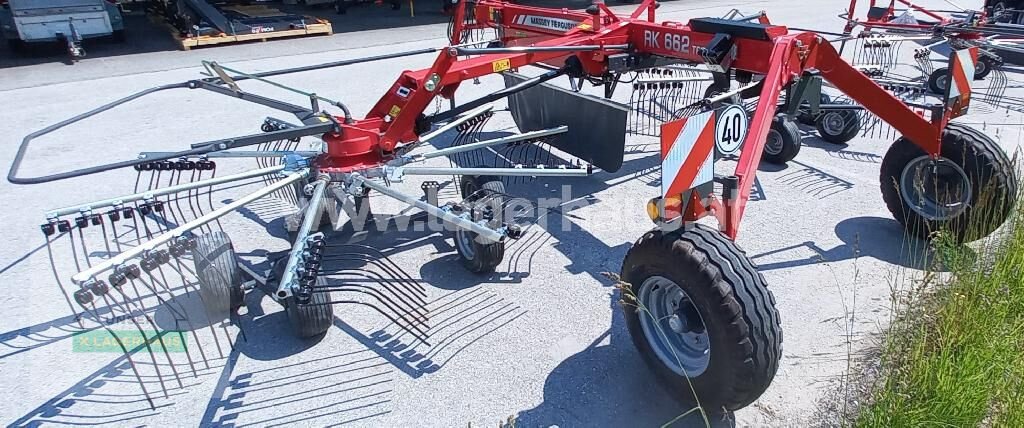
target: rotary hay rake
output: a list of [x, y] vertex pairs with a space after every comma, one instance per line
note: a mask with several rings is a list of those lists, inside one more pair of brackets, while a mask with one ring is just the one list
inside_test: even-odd
[[[597, 168], [613, 174], [622, 166], [629, 107], [544, 83], [568, 75], [574, 90], [587, 81], [612, 93], [624, 74], [639, 79], [693, 79], [702, 66], [714, 89], [671, 86], [653, 99], [690, 100], [661, 125], [661, 192], [646, 205], [655, 226], [628, 251], [621, 270], [623, 311], [634, 342], [648, 364], [683, 402], [699, 401], [708, 409], [737, 409], [752, 403], [770, 384], [781, 356], [782, 332], [773, 296], [752, 262], [734, 242], [762, 154], [786, 161], [769, 149], [782, 133], [792, 134], [797, 116], [822, 114], [821, 81], [826, 80], [861, 106], [837, 105], [842, 111], [862, 108], [888, 122], [902, 134], [882, 160], [881, 187], [884, 200], [898, 221], [920, 237], [944, 228], [963, 241], [985, 236], [1005, 221], [1015, 199], [1017, 180], [1008, 158], [988, 136], [948, 120], [965, 113], [970, 99], [969, 72], [979, 55], [975, 47], [952, 56], [945, 102], [913, 107], [851, 65], [822, 36], [771, 24], [765, 14], [655, 23], [655, 2], [647, 0], [629, 16], [617, 16], [600, 3], [580, 13], [485, 0], [457, 7], [450, 46], [253, 74], [205, 62], [212, 77], [145, 90], [36, 132], [24, 138], [7, 179], [15, 184], [33, 184], [80, 177], [121, 168], [136, 168], [138, 177], [134, 193], [52, 210], [42, 225], [56, 280], [74, 313], [86, 313], [83, 328], [102, 326], [116, 339], [151, 404], [149, 388], [158, 387], [163, 395], [184, 376], [204, 368], [211, 355], [223, 355], [224, 320], [237, 320], [245, 293], [258, 290], [282, 305], [298, 337], [319, 337], [332, 325], [336, 305], [367, 305], [420, 342], [430, 342], [424, 288], [395, 261], [370, 246], [332, 243], [320, 227], [367, 222], [371, 192], [404, 204], [441, 223], [452, 233], [462, 265], [474, 272], [489, 272], [504, 259], [505, 243], [523, 236], [524, 207], [506, 193], [504, 179], [519, 177], [587, 177]], [[299, 123], [267, 118], [261, 133], [195, 144], [185, 151], [143, 153], [136, 159], [38, 177], [18, 176], [20, 165], [33, 139], [154, 92], [183, 88], [207, 90], [293, 114]], [[362, 120], [356, 118], [343, 103], [275, 83], [269, 77], [436, 52], [431, 68], [404, 72]], [[302, 208], [287, 218], [292, 244], [284, 254], [266, 256], [270, 268], [259, 272], [240, 262], [219, 220], [241, 209], [263, 209], [256, 202], [271, 199]], [[438, 181], [423, 183], [424, 197], [403, 193], [391, 185], [413, 175], [433, 177], [458, 176], [461, 202], [438, 203]], [[453, 96], [462, 81], [502, 72], [507, 88], [457, 106]], [[480, 139], [494, 102], [505, 98], [521, 134]], [[239, 87], [247, 80], [264, 81], [309, 97], [308, 108], [261, 96]], [[210, 194], [255, 181], [265, 185], [258, 190], [216, 207]], [[184, 354], [189, 372], [167, 352], [167, 342], [188, 334], [198, 346]], [[128, 319], [143, 340], [129, 341], [104, 325], [111, 318]], [[218, 163], [252, 157], [257, 169], [217, 176]], [[464, 35], [494, 29], [499, 39], [461, 44]], [[437, 97], [452, 100], [450, 109], [427, 115], [423, 111]], [[453, 145], [424, 151], [426, 144], [455, 131]], [[544, 73], [529, 78], [510, 71], [537, 64]], [[181, 296], [197, 296], [202, 314], [181, 305]], [[451, 167], [415, 166], [441, 156], [453, 162]], [[140, 357], [155, 371], [164, 366], [171, 373], [139, 373]], [[716, 174], [715, 162], [734, 162], [731, 174]], [[717, 220], [718, 230], [696, 221], [705, 217]], [[341, 115], [327, 114], [320, 105], [337, 107]], [[646, 71], [659, 66], [677, 72]], [[926, 120], [915, 108], [932, 113]]]

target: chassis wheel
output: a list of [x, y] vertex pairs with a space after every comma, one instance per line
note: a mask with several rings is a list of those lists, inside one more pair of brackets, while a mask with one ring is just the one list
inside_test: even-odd
[[199, 284], [199, 293], [204, 306], [211, 317], [211, 321], [218, 321], [243, 305], [242, 277], [231, 241], [226, 233], [220, 231], [206, 234], [197, 238], [196, 245], [192, 252], [192, 256], [196, 274]]
[[796, 157], [800, 150], [801, 144], [801, 140], [798, 127], [794, 121], [790, 120], [784, 115], [780, 114], [775, 116], [767, 136], [762, 155], [762, 159], [768, 162], [776, 164], [784, 164]]
[[982, 55], [977, 59], [974, 76], [974, 80], [981, 80], [988, 76], [993, 70], [1000, 65], [993, 59], [987, 56]]
[[[460, 190], [465, 201], [465, 205], [470, 208], [473, 222], [489, 218], [489, 224], [493, 226], [501, 226], [505, 189], [502, 181], [498, 177], [490, 176], [464, 176], [460, 179]], [[454, 238], [456, 249], [465, 268], [474, 273], [491, 273], [504, 258], [505, 241], [493, 242], [486, 241], [473, 232], [461, 229], [456, 229]]]
[[913, 234], [924, 237], [935, 231], [948, 231], [959, 241], [970, 241], [986, 236], [1000, 226], [1008, 217], [1016, 198], [1018, 185], [1013, 166], [1005, 153], [993, 140], [983, 133], [961, 124], [951, 123], [943, 131], [940, 159], [933, 160], [920, 148], [905, 138], [898, 139], [889, 149], [882, 160], [880, 179], [883, 198], [889, 210], [900, 223]]
[[645, 361], [679, 400], [687, 404], [695, 403], [694, 391], [701, 405], [710, 410], [742, 408], [757, 399], [769, 386], [776, 373], [781, 354], [782, 332], [774, 298], [754, 265], [741, 249], [719, 232], [703, 225], [695, 224], [683, 230], [668, 232], [656, 230], [647, 233], [632, 246], [623, 262], [621, 277], [626, 284], [623, 289], [625, 319], [634, 343]]
[[[328, 304], [331, 295], [327, 292], [313, 292], [308, 303], [300, 303], [294, 298], [289, 298], [284, 305], [290, 323], [296, 336], [303, 338], [309, 338], [322, 335], [332, 326], [334, 317], [332, 305]], [[324, 286], [326, 281], [322, 278], [317, 278], [317, 286]]]
[[949, 83], [946, 67], [936, 69], [929, 75], [927, 83], [928, 90], [932, 93], [940, 96], [944, 95]]
[[[816, 123], [816, 117], [811, 114], [808, 102], [803, 102], [796, 116], [798, 122], [803, 125], [814, 126]], [[828, 104], [832, 103], [831, 97], [827, 94], [824, 93], [820, 94], [819, 104]]]
[[[333, 323], [333, 306], [328, 304], [330, 297], [328, 292], [313, 292], [308, 303], [299, 303], [295, 297], [287, 299], [284, 303], [286, 314], [296, 336], [302, 338], [308, 338], [320, 335], [327, 331]], [[287, 256], [274, 262], [268, 283], [279, 284], [287, 264]], [[319, 276], [316, 280], [317, 286], [327, 286], [325, 278]]]
[[[861, 127], [860, 119], [857, 111], [853, 110], [823, 110], [819, 115], [815, 121], [815, 126], [821, 139], [827, 142], [835, 144], [844, 144], [851, 140], [859, 134]], [[835, 103], [838, 104], [852, 104], [845, 101]]]

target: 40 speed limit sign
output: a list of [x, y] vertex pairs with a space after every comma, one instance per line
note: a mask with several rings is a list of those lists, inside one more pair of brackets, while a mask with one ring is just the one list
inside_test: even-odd
[[715, 141], [716, 146], [721, 154], [732, 154], [739, 150], [746, 136], [748, 129], [748, 118], [745, 110], [739, 105], [734, 104], [727, 107], [716, 114]]

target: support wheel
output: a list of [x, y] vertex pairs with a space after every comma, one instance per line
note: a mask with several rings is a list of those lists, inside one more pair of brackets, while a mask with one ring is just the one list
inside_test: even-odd
[[[313, 292], [307, 303], [299, 303], [295, 297], [288, 298], [284, 303], [286, 314], [296, 336], [300, 338], [309, 338], [318, 336], [326, 332], [333, 323], [333, 306], [325, 303], [330, 302], [330, 292]], [[286, 267], [288, 258], [286, 256], [275, 261], [268, 279], [268, 283], [278, 285]], [[323, 287], [327, 285], [325, 277], [316, 277], [316, 286]]]
[[212, 322], [221, 320], [243, 305], [242, 275], [239, 269], [234, 249], [230, 239], [226, 233], [219, 231], [205, 234], [197, 238], [196, 245], [192, 250], [192, 256], [199, 287], [199, 294]]
[[770, 163], [779, 164], [783, 164], [795, 158], [799, 152], [801, 147], [801, 140], [798, 127], [794, 121], [789, 120], [783, 113], [775, 116], [769, 130], [763, 150], [762, 159]]
[[[471, 208], [473, 221], [489, 219], [488, 224], [492, 227], [501, 227], [505, 190], [504, 185], [500, 178], [492, 176], [464, 176], [460, 179], [460, 191], [465, 201], [464, 205]], [[492, 273], [504, 257], [505, 241], [487, 241], [471, 231], [456, 228], [454, 240], [456, 248], [463, 266], [472, 273]]]
[[[819, 115], [815, 121], [815, 126], [821, 139], [827, 142], [835, 144], [844, 144], [851, 140], [858, 135], [861, 129], [861, 122], [858, 112], [854, 110], [823, 110]], [[853, 104], [845, 100], [835, 102], [835, 104]]]
[[740, 248], [718, 231], [700, 224], [694, 224], [683, 229], [669, 232], [654, 230], [647, 233], [630, 248], [624, 260], [621, 273], [624, 316], [633, 341], [645, 361], [679, 401], [691, 406], [698, 400], [707, 411], [740, 409], [757, 399], [768, 387], [776, 374], [781, 353], [782, 333], [774, 298], [756, 267]]
[[343, 15], [347, 13], [347, 6], [344, 1], [345, 0], [336, 0], [333, 5], [334, 11], [339, 15]]
[[941, 156], [935, 161], [923, 150], [905, 138], [900, 138], [889, 149], [882, 160], [880, 177], [882, 197], [891, 213], [910, 233], [926, 238], [934, 231], [948, 231], [958, 242], [975, 240], [988, 235], [1002, 224], [1010, 214], [1017, 194], [1018, 183], [1013, 166], [1005, 153], [990, 137], [974, 129], [955, 122], [946, 126], [942, 136]]
[[975, 67], [974, 80], [981, 80], [988, 76], [993, 70], [999, 66], [998, 62], [992, 58], [987, 56], [982, 55], [977, 61]]
[[[334, 317], [333, 310], [333, 305], [329, 304], [330, 298], [330, 293], [325, 291], [313, 292], [307, 303], [300, 303], [294, 298], [289, 298], [284, 305], [290, 323], [296, 336], [300, 338], [313, 338], [324, 334], [333, 324]], [[317, 286], [326, 286], [324, 277], [317, 277]]]
[[949, 83], [948, 69], [944, 67], [936, 69], [929, 75], [927, 83], [928, 90], [935, 95], [944, 96]]

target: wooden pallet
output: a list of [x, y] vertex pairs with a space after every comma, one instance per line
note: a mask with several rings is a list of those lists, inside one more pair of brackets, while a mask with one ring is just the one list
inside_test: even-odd
[[210, 46], [220, 44], [253, 41], [265, 41], [276, 38], [319, 35], [329, 35], [333, 34], [332, 25], [328, 22], [321, 23], [306, 24], [306, 28], [262, 33], [235, 35], [206, 36], [190, 37], [182, 37], [176, 34], [173, 35], [183, 50], [188, 50], [194, 47]]
[[[189, 50], [194, 47], [211, 46], [221, 44], [255, 41], [266, 41], [270, 39], [291, 37], [325, 35], [332, 35], [333, 31], [331, 23], [325, 20], [310, 17], [310, 23], [306, 23], [306, 28], [262, 33], [211, 36], [183, 37], [171, 27], [172, 34], [183, 50]], [[251, 6], [237, 5], [225, 8], [253, 17], [280, 15], [278, 10], [259, 5]]]

